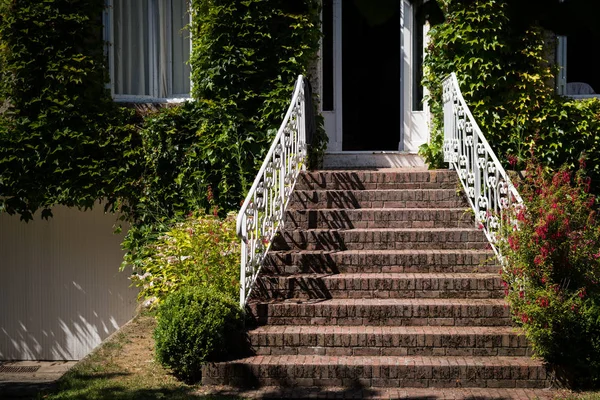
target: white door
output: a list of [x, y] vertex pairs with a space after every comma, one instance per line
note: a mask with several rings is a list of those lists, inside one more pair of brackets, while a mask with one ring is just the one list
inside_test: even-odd
[[[397, 2], [365, 0], [350, 1], [334, 0], [323, 0], [323, 29], [324, 37], [321, 49], [321, 104], [327, 133], [329, 138], [328, 153], [344, 152], [401, 151], [416, 153], [419, 146], [428, 140], [428, 110], [421, 100], [424, 94], [420, 84], [423, 53], [426, 43], [427, 28], [419, 19], [414, 7], [408, 0], [401, 0]], [[415, 61], [420, 68], [414, 69]]]

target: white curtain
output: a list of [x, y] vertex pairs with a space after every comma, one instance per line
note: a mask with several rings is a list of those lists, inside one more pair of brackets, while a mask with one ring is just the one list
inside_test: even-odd
[[114, 50], [114, 89], [116, 95], [132, 95], [164, 98], [190, 94], [190, 69], [187, 63], [190, 56], [190, 42], [188, 30], [184, 28], [189, 24], [189, 14], [187, 10], [187, 0], [113, 0]]
[[172, 71], [172, 79], [173, 85], [172, 90], [172, 94], [177, 95], [186, 95], [190, 93], [190, 67], [188, 62], [190, 57], [190, 49], [191, 45], [188, 25], [190, 17], [188, 11], [187, 4], [187, 0], [172, 0], [172, 58], [173, 62]]
[[152, 96], [150, 85], [150, 69], [151, 57], [148, 38], [150, 30], [149, 25], [149, 0], [115, 0], [113, 4], [114, 48], [114, 86], [115, 94]]

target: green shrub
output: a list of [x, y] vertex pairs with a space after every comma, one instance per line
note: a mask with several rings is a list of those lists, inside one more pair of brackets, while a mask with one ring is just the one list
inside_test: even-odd
[[523, 327], [536, 353], [564, 373], [564, 378], [571, 384], [577, 386], [599, 385], [600, 378], [600, 222], [597, 218], [595, 197], [588, 193], [591, 181], [580, 171], [574, 175], [565, 167], [552, 174], [547, 174], [540, 165], [529, 168], [525, 182], [518, 187], [525, 201], [526, 207], [516, 209], [510, 218], [519, 222], [519, 229], [509, 229], [501, 250], [506, 259], [504, 277], [507, 287], [506, 291], [515, 321]]
[[[573, 172], [579, 165], [578, 159], [584, 157], [586, 161], [586, 172], [593, 182], [600, 182], [600, 99], [595, 98], [582, 100], [558, 97], [547, 102], [542, 114], [543, 119], [540, 123], [540, 127], [532, 139], [534, 156], [547, 167], [553, 170], [557, 170], [566, 165]], [[596, 195], [600, 194], [600, 185], [594, 185], [589, 189]]]
[[140, 298], [149, 300], [149, 303], [160, 302], [169, 294], [186, 287], [193, 287], [204, 290], [214, 290], [232, 298], [237, 298], [239, 291], [240, 246], [235, 230], [235, 214], [230, 214], [223, 220], [215, 216], [201, 214], [189, 216], [185, 221], [175, 224], [170, 230], [153, 242], [144, 247], [144, 256], [131, 260], [135, 272], [131, 278], [133, 283], [140, 288]]
[[161, 305], [158, 312], [156, 329], [154, 335], [156, 345], [156, 355], [159, 362], [165, 366], [171, 368], [176, 376], [190, 382], [197, 381], [200, 377], [201, 367], [205, 362], [222, 360], [237, 353], [242, 347], [243, 314], [238, 304], [228, 296], [213, 290], [195, 287], [187, 287], [180, 291], [170, 294]]

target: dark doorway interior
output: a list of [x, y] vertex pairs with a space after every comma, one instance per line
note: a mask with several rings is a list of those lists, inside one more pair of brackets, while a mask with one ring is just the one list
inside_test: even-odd
[[400, 100], [401, 96], [400, 83], [400, 52], [401, 48], [400, 37], [400, 0], [344, 0], [342, 4], [342, 25], [343, 147], [343, 151], [397, 150], [400, 139]]

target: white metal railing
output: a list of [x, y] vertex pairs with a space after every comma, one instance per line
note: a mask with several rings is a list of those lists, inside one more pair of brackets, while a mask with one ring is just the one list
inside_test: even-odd
[[[523, 207], [523, 201], [483, 134], [467, 105], [460, 90], [457, 76], [453, 73], [443, 81], [444, 127], [444, 161], [449, 162], [451, 168], [455, 169], [463, 186], [478, 223], [483, 230], [495, 253], [502, 262], [502, 258], [497, 243], [499, 238], [498, 233], [504, 223], [503, 212], [511, 207], [518, 208]], [[511, 217], [506, 216], [511, 219], [511, 223], [515, 224]]]
[[305, 169], [306, 145], [306, 111], [304, 77], [300, 75], [297, 80], [291, 103], [275, 138], [251, 188], [239, 212], [237, 220], [237, 233], [242, 241], [240, 288], [240, 304], [244, 307], [248, 300], [270, 246], [279, 228], [284, 224], [285, 210], [290, 199], [300, 171]]

